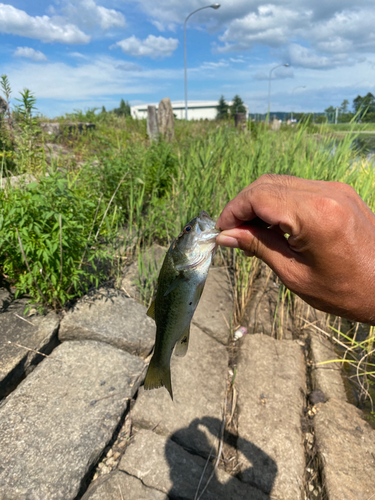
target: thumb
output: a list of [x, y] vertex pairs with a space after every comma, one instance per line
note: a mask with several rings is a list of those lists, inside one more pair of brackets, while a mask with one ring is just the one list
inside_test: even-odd
[[286, 239], [278, 227], [268, 229], [263, 227], [253, 226], [240, 226], [233, 229], [223, 231], [218, 235], [216, 240], [219, 245], [235, 248], [240, 248], [248, 256], [255, 256], [261, 259], [267, 264], [279, 275], [282, 280], [285, 275], [290, 273], [286, 271], [292, 261], [299, 261], [301, 256], [291, 249]]

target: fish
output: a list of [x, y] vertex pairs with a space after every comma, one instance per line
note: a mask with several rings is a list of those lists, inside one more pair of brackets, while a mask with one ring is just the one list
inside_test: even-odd
[[187, 352], [189, 341], [190, 325], [193, 315], [201, 297], [212, 260], [217, 248], [216, 238], [220, 231], [214, 227], [216, 223], [204, 210], [200, 214], [185, 225], [181, 233], [174, 239], [165, 256], [158, 278], [156, 295], [146, 314], [154, 319], [156, 324], [156, 336], [154, 352], [147, 371], [144, 383], [145, 390], [166, 387], [173, 401], [170, 364], [173, 349], [176, 356], [184, 356]]

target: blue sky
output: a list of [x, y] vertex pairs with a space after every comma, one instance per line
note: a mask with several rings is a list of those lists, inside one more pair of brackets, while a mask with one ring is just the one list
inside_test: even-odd
[[[209, 4], [200, 0], [83, 0], [13, 0], [6, 3], [0, 3], [1, 73], [8, 76], [15, 98], [22, 88], [29, 88], [36, 95], [38, 111], [52, 118], [74, 110], [105, 106], [108, 110], [118, 106], [122, 97], [132, 105], [155, 102], [167, 96], [174, 100], [184, 100], [183, 24], [187, 15], [196, 9]], [[229, 101], [238, 93], [253, 113], [263, 113], [267, 111], [269, 71], [276, 66], [287, 62], [290, 66], [276, 68], [272, 74], [271, 111], [320, 112], [330, 105], [339, 106], [345, 98], [351, 103], [358, 94], [375, 93], [375, 0], [276, 0], [272, 1], [250, 0], [226, 0], [217, 11], [209, 8], [195, 14], [188, 20], [187, 41], [188, 63], [188, 100], [218, 100], [222, 94]]]

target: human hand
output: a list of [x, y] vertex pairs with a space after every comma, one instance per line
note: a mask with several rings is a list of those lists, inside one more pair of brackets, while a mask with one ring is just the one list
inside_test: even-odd
[[244, 189], [226, 205], [217, 222], [217, 226], [223, 231], [216, 237], [219, 245], [243, 249], [246, 255], [259, 257], [271, 267], [286, 286], [315, 308], [361, 322], [375, 324], [375, 215], [352, 188], [344, 183], [306, 180], [290, 176], [264, 175]]

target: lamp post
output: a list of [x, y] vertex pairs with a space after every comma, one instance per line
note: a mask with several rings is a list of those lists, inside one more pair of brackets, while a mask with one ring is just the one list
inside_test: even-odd
[[[306, 86], [299, 86], [295, 87], [292, 91], [292, 97], [294, 93], [297, 89], [302, 88], [306, 88]], [[291, 120], [293, 120], [293, 111], [291, 111]]]
[[289, 63], [284, 63], [286, 64], [281, 64], [274, 67], [270, 70], [269, 75], [269, 83], [268, 100], [268, 119], [269, 121], [270, 109], [270, 104], [271, 86], [271, 80], [272, 72], [279, 67], [283, 66], [285, 67], [289, 67]]
[[201, 10], [208, 8], [212, 8], [216, 10], [220, 8], [220, 4], [216, 3], [214, 4], [208, 5], [197, 9], [190, 13], [186, 18], [184, 22], [184, 59], [185, 81], [185, 117], [186, 121], [188, 118], [188, 114], [187, 93], [187, 59], [186, 38], [186, 24], [188, 20], [192, 15]]

